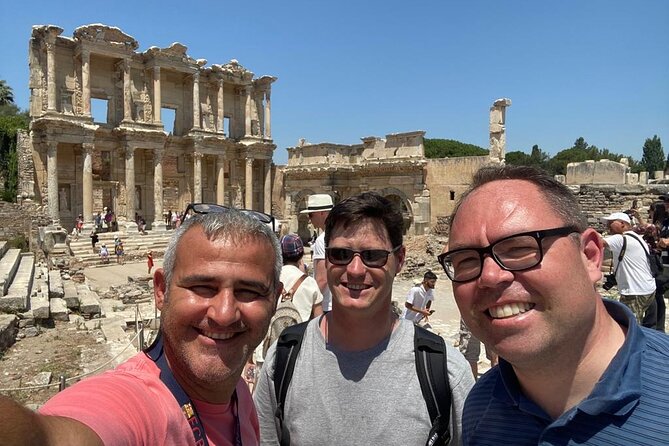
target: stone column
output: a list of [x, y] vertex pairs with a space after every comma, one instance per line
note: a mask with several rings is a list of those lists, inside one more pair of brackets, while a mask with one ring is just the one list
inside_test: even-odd
[[90, 82], [90, 51], [85, 50], [81, 52], [81, 56], [82, 90], [82, 101], [83, 115], [87, 117], [91, 117], [91, 105]]
[[245, 91], [246, 95], [245, 102], [245, 136], [251, 136], [252, 134], [251, 123], [252, 119], [251, 108], [251, 86], [247, 86]]
[[161, 123], [161, 81], [160, 77], [161, 75], [161, 71], [159, 66], [154, 66], [153, 71], [153, 91], [154, 95], [153, 100], [154, 122], [157, 123]]
[[56, 36], [52, 34], [48, 34], [46, 43], [47, 55], [47, 111], [57, 111], [56, 103], [57, 99], [56, 71], [55, 60], [55, 42]]
[[[130, 63], [129, 59], [125, 59], [122, 61], [123, 75], [123, 121], [132, 121], [131, 104], [131, 84], [130, 67]], [[134, 213], [132, 217], [134, 221]], [[133, 192], [133, 198], [134, 196], [134, 190]]]
[[231, 194], [230, 201], [230, 205], [234, 207], [241, 207], [240, 191], [239, 178], [237, 173], [238, 171], [237, 161], [238, 160], [234, 159], [229, 162], [230, 176]]
[[129, 223], [134, 223], [136, 226], [135, 219], [136, 204], [135, 201], [135, 177], [134, 154], [134, 148], [128, 146], [125, 150], [125, 174], [126, 196], [126, 217]]
[[246, 157], [245, 195], [245, 208], [251, 210], [253, 203], [253, 178], [252, 174], [253, 170], [253, 163], [254, 159], [251, 157]]
[[199, 77], [200, 73], [198, 71], [193, 74], [193, 129], [200, 129], [200, 119], [201, 121], [200, 112], [200, 108], [199, 85]]
[[47, 152], [47, 185], [48, 207], [50, 216], [54, 225], [59, 225], [59, 206], [58, 183], [57, 154], [57, 148], [58, 144], [57, 141], [48, 141]]
[[151, 230], [159, 230], [163, 231], [167, 228], [163, 215], [163, 171], [162, 167], [163, 149], [155, 149], [153, 155], [154, 183], [154, 215], [153, 222], [151, 226]]
[[224, 155], [217, 155], [217, 174], [216, 178], [217, 182], [216, 193], [216, 203], [223, 205], [225, 204], [225, 179], [224, 175], [225, 169], [225, 159]]
[[270, 90], [265, 91], [265, 97], [264, 120], [264, 135], [265, 139], [271, 139], [271, 109], [270, 94]]
[[224, 83], [222, 79], [218, 79], [218, 95], [217, 99], [218, 101], [217, 105], [218, 109], [218, 133], [224, 133]]
[[194, 189], [193, 200], [196, 204], [202, 202], [202, 177], [201, 166], [203, 155], [201, 152], [194, 151], [193, 155], [194, 165], [194, 175], [193, 173]]
[[92, 159], [94, 143], [82, 143], [83, 155], [83, 173], [82, 177], [83, 211], [84, 222], [87, 229], [89, 225], [92, 227], [93, 217], [93, 186], [92, 163]]
[[265, 171], [264, 188], [264, 212], [270, 214], [271, 214], [271, 210], [272, 196], [271, 194], [272, 190], [271, 178], [272, 174], [272, 161], [272, 159], [264, 160]]

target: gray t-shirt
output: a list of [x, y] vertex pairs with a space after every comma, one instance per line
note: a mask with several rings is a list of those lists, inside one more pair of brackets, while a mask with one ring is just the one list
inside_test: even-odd
[[[327, 345], [318, 327], [319, 317], [310, 322], [307, 328], [286, 399], [284, 420], [289, 430], [292, 445], [381, 445], [424, 446], [431, 426], [429, 416], [416, 373], [413, 342], [414, 324], [404, 319], [390, 336], [371, 349], [359, 352], [344, 352]], [[274, 414], [276, 403], [273, 380], [275, 344], [268, 351], [265, 364], [261, 371], [254, 397], [259, 418], [262, 445], [278, 445], [277, 434], [278, 424]], [[459, 445], [461, 440], [461, 416], [465, 399], [474, 382], [470, 366], [459, 351], [447, 344], [449, 382], [452, 390], [451, 431], [451, 445]]]

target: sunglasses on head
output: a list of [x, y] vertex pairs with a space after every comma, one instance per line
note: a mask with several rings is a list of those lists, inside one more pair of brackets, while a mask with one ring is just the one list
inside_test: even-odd
[[204, 203], [190, 203], [186, 209], [184, 215], [188, 215], [191, 211], [194, 213], [202, 214], [226, 212], [232, 209], [234, 209], [241, 213], [252, 217], [269, 226], [272, 231], [276, 232], [276, 220], [274, 216], [260, 211], [232, 208], [224, 205]]
[[374, 268], [383, 267], [387, 262], [389, 255], [399, 250], [401, 248], [401, 244], [390, 251], [379, 249], [374, 249], [358, 251], [346, 248], [340, 248], [332, 247], [326, 248], [326, 256], [329, 262], [335, 265], [342, 266], [348, 265], [353, 259], [355, 255], [358, 255], [364, 264], [368, 267]]

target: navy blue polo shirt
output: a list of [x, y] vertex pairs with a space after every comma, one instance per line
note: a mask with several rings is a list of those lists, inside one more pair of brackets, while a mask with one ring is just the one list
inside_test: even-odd
[[499, 367], [493, 368], [478, 381], [466, 400], [463, 415], [463, 445], [623, 445], [669, 445], [669, 336], [661, 332], [640, 327], [631, 311], [623, 304], [605, 299], [604, 303], [610, 315], [620, 324], [627, 327], [625, 342], [615, 356], [589, 396], [576, 406], [554, 420], [540, 407], [522, 394], [512, 366], [501, 358]]

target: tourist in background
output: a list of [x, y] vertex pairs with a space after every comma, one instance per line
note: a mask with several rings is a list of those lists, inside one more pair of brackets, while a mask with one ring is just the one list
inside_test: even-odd
[[[323, 297], [322, 307], [324, 312], [329, 312], [332, 308], [332, 297], [329, 287], [328, 289], [325, 261], [325, 233], [321, 232], [314, 243], [311, 247], [314, 278], [318, 284]], [[308, 215], [312, 225], [317, 229], [322, 231], [325, 227], [325, 222], [328, 215], [333, 206], [333, 201], [331, 196], [327, 194], [315, 194], [309, 196], [307, 200], [307, 207], [299, 213]]]

